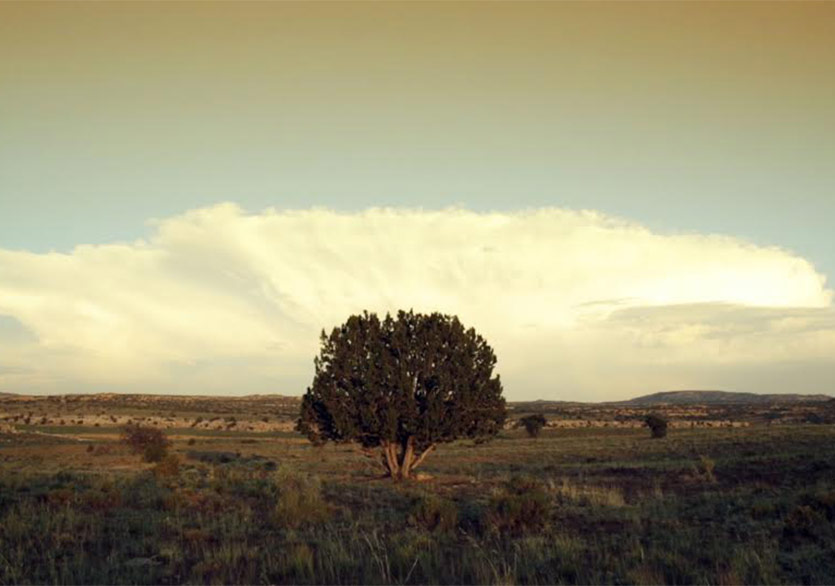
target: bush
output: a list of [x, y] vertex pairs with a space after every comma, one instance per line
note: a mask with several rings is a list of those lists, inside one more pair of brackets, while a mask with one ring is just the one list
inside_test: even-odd
[[530, 437], [534, 438], [538, 436], [541, 430], [547, 423], [546, 418], [541, 414], [534, 414], [523, 417], [519, 420], [516, 427], [523, 426]]
[[491, 497], [488, 509], [488, 516], [491, 527], [500, 534], [510, 533], [519, 534], [543, 529], [550, 517], [552, 501], [551, 496], [542, 483], [534, 479], [518, 477], [514, 477], [506, 485], [503, 490]]
[[645, 419], [645, 425], [650, 428], [652, 438], [664, 438], [667, 434], [668, 422], [665, 418], [655, 414], [650, 414]]
[[706, 482], [713, 483], [717, 481], [714, 473], [715, 467], [715, 461], [706, 456], [700, 456], [698, 468], [701, 475]]
[[784, 537], [792, 539], [807, 539], [814, 540], [821, 533], [819, 529], [827, 524], [826, 517], [810, 506], [804, 505], [798, 505], [789, 513], [784, 522], [783, 533]]
[[149, 462], [160, 462], [167, 454], [167, 450], [171, 443], [161, 429], [145, 427], [138, 425], [129, 425], [124, 428], [122, 435], [122, 439], [123, 443], [127, 444], [133, 453], [142, 455], [144, 461]]
[[458, 520], [458, 509], [452, 501], [432, 495], [423, 495], [414, 502], [409, 519], [412, 524], [423, 528], [429, 531], [448, 531], [452, 530], [457, 526]]
[[158, 478], [168, 478], [175, 477], [179, 474], [180, 468], [180, 458], [175, 454], [168, 454], [157, 463], [153, 470], [154, 475]]

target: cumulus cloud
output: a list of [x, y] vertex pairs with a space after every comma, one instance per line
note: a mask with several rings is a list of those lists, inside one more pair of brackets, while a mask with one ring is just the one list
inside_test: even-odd
[[[320, 209], [247, 213], [233, 204], [223, 204], [152, 222], [149, 239], [129, 244], [79, 246], [68, 254], [0, 250], [0, 389], [24, 391], [116, 390], [201, 393], [302, 392], [310, 380], [319, 332], [364, 309], [381, 313], [402, 308], [453, 313], [483, 333], [496, 349], [508, 396], [589, 399], [621, 398], [631, 393], [686, 386], [734, 386], [743, 390], [826, 391], [827, 376], [802, 381], [803, 365], [826, 373], [835, 347], [835, 321], [824, 277], [805, 259], [776, 247], [759, 247], [728, 236], [654, 233], [637, 224], [594, 212], [543, 209], [506, 213], [480, 213], [457, 209], [437, 211], [374, 209], [349, 214]], [[743, 389], [746, 376], [789, 364], [797, 365], [798, 387]]]

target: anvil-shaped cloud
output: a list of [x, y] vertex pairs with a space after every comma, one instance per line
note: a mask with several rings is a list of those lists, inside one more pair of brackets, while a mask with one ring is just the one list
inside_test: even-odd
[[403, 308], [456, 314], [484, 335], [495, 348], [508, 397], [515, 399], [538, 397], [586, 400], [610, 399], [667, 388], [718, 386], [776, 392], [829, 392], [835, 382], [835, 315], [824, 277], [806, 260], [781, 248], [761, 247], [728, 236], [654, 233], [637, 224], [590, 211], [540, 209], [507, 213], [480, 213], [459, 209], [437, 211], [378, 209], [346, 214], [324, 209], [246, 213], [234, 204], [222, 204], [154, 222], [148, 241], [77, 247], [68, 254], [0, 250], [0, 380], [0, 390], [55, 392], [110, 390], [139, 392], [240, 393], [273, 392], [299, 394], [309, 382], [320, 331], [342, 323], [349, 314], [365, 310], [381, 313]]

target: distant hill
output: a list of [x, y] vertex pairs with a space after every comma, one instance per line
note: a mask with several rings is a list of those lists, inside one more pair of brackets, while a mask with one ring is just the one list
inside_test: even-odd
[[[273, 394], [263, 394], [239, 396], [200, 395], [130, 394], [110, 393], [53, 395], [29, 395], [5, 392], [0, 392], [0, 404], [12, 403], [17, 404], [45, 405], [52, 403], [81, 407], [85, 407], [173, 410], [214, 412], [220, 413], [245, 411], [282, 413], [296, 415], [302, 397]], [[590, 402], [554, 400], [508, 401], [509, 409], [516, 412], [560, 412], [574, 408], [607, 408], [615, 406], [632, 407], [645, 407], [659, 405], [730, 405], [734, 404], [751, 405], [784, 404], [802, 402], [827, 403], [835, 409], [835, 397], [821, 394], [810, 395], [794, 394], [763, 394], [709, 390], [680, 390], [654, 393], [623, 401]]]
[[529, 401], [508, 401], [507, 405], [509, 410], [519, 412], [535, 412], [544, 413], [560, 411], [569, 407], [579, 407], [585, 405], [592, 405], [594, 404], [572, 401], [550, 400], [540, 400]]
[[714, 405], [735, 404], [762, 404], [808, 402], [820, 402], [834, 400], [831, 396], [820, 394], [811, 395], [793, 394], [762, 394], [743, 392], [733, 392], [713, 390], [682, 390], [661, 392], [642, 396], [617, 403], [622, 405], [637, 406], [665, 405], [710, 404]]

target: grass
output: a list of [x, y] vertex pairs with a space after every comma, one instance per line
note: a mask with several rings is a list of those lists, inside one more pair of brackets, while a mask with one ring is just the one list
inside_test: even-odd
[[[120, 434], [123, 427], [114, 425], [97, 427], [80, 425], [29, 425], [19, 424], [14, 427], [24, 433], [37, 433], [69, 437], [97, 435], [106, 436]], [[216, 430], [187, 427], [174, 427], [163, 430], [170, 435], [176, 435], [212, 438], [296, 438], [300, 437], [295, 432], [281, 431], [256, 432], [250, 431]]]
[[173, 435], [176, 464], [146, 465], [105, 434], [89, 442], [27, 434], [11, 442], [0, 442], [0, 584], [339, 583], [398, 584], [419, 583], [554, 584], [564, 583], [773, 584], [830, 584], [835, 571], [835, 431], [824, 424], [734, 429], [672, 429], [664, 440], [649, 440], [646, 430], [610, 429], [544, 430], [538, 439], [529, 439], [520, 429], [483, 445], [461, 442], [443, 446], [424, 464], [429, 482], [395, 484], [380, 478], [376, 465], [350, 446], [313, 447], [298, 436], [225, 432]]

